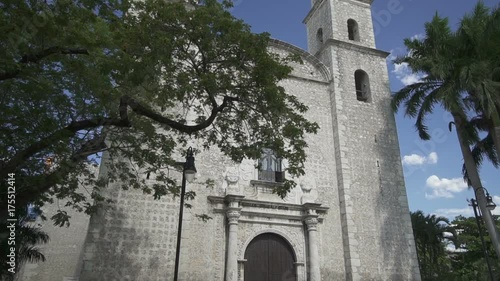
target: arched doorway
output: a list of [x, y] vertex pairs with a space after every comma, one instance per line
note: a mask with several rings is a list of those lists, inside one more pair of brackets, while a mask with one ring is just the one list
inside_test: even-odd
[[296, 261], [294, 251], [287, 241], [277, 234], [269, 233], [264, 233], [254, 238], [248, 246], [245, 252], [245, 257], [246, 261], [244, 267], [244, 281], [296, 281], [297, 279], [295, 264]]

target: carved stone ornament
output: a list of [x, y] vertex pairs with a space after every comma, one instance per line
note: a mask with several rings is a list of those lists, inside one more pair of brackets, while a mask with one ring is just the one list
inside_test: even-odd
[[305, 176], [300, 179], [300, 183], [299, 184], [301, 188], [302, 192], [301, 202], [302, 204], [307, 203], [314, 203], [318, 197], [318, 194], [316, 186], [316, 182], [314, 178], [310, 176]]
[[226, 212], [226, 215], [228, 219], [229, 224], [237, 224], [240, 216], [240, 211], [236, 210], [230, 210]]
[[226, 194], [230, 194], [239, 193], [239, 171], [238, 167], [226, 167], [226, 170], [224, 174], [223, 189], [224, 191], [225, 189]]
[[317, 217], [308, 217], [303, 221], [305, 222], [307, 226], [309, 231], [317, 229], [318, 219]]
[[240, 163], [239, 168], [239, 172], [241, 176], [242, 181], [247, 182], [254, 179], [256, 169], [255, 166], [255, 161], [247, 159], [245, 159]]
[[236, 184], [239, 180], [239, 176], [238, 169], [234, 167], [231, 167], [226, 169], [226, 173], [225, 178], [229, 185], [230, 184]]

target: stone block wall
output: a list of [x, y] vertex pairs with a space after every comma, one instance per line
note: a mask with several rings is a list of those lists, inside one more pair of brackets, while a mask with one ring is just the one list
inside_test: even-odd
[[[337, 39], [368, 47], [375, 48], [375, 41], [373, 29], [373, 24], [371, 14], [371, 5], [367, 3], [372, 1], [360, 0], [328, 0], [332, 2], [333, 15], [333, 23], [334, 27], [332, 39]], [[347, 22], [350, 18], [354, 20], [358, 23], [359, 37], [360, 41], [358, 42], [349, 40], [348, 35], [348, 28]]]
[[[92, 218], [85, 253], [82, 281], [102, 280], [103, 276], [108, 280], [172, 280], [173, 266], [175, 251], [178, 209], [179, 201], [168, 196], [158, 201], [140, 192], [131, 190], [124, 191], [110, 185], [109, 195], [118, 201], [111, 208]], [[223, 196], [229, 193], [238, 193], [251, 197], [251, 180], [256, 180], [255, 161], [245, 161], [242, 165], [234, 163], [225, 157], [215, 148], [196, 154], [197, 179], [194, 184], [187, 183], [187, 190], [195, 190], [197, 194], [192, 209], [185, 209], [180, 264], [180, 279], [188, 281], [205, 280], [223, 280], [224, 276], [227, 222], [223, 213], [217, 213], [207, 198], [209, 196]], [[318, 134], [307, 136], [309, 147], [307, 151], [306, 177], [314, 179], [316, 191], [316, 201], [329, 209], [319, 227], [321, 271], [326, 279], [344, 279], [343, 250], [336, 171], [329, 89], [330, 83], [318, 67], [306, 59], [302, 64], [296, 63], [291, 77], [281, 83], [288, 93], [295, 95], [310, 108], [305, 117], [317, 122], [321, 128]], [[254, 223], [242, 223], [239, 232], [243, 239], [265, 228], [288, 233], [297, 241], [297, 245], [305, 245], [307, 238], [302, 227], [292, 226], [287, 231], [285, 226]], [[287, 199], [281, 200], [277, 195], [269, 194], [268, 201], [300, 203], [300, 186]], [[273, 51], [285, 55], [296, 47], [284, 43], [279, 47], [272, 48]], [[214, 218], [206, 223], [196, 219], [195, 214], [208, 214]], [[207, 179], [215, 179], [215, 189], [207, 189], [202, 183]], [[227, 175], [237, 176], [238, 180], [237, 184], [230, 184], [225, 180]], [[244, 249], [237, 249], [244, 253]], [[301, 179], [295, 179], [300, 183]]]
[[[334, 87], [335, 94], [332, 103], [334, 118], [337, 125], [334, 131], [340, 145], [337, 149], [337, 156], [340, 194], [343, 232], [348, 280], [419, 280], [418, 267], [401, 164], [399, 148], [394, 118], [390, 105], [390, 92], [385, 59], [386, 53], [372, 49], [340, 41], [333, 40], [329, 42], [331, 48], [321, 55], [332, 58], [331, 68], [335, 78]], [[357, 101], [354, 74], [360, 68], [370, 76], [371, 102]]]
[[[48, 218], [45, 222], [39, 216], [32, 224], [48, 234], [50, 239], [47, 244], [37, 245], [46, 258], [46, 262], [32, 263], [26, 263], [22, 266], [20, 271], [17, 276], [17, 281], [74, 281], [79, 279], [82, 266], [82, 261], [84, 254], [84, 248], [90, 217], [86, 214], [64, 206], [68, 200], [53, 198], [54, 204], [47, 204], [41, 208], [42, 212]], [[70, 217], [70, 225], [61, 227], [53, 225], [53, 221], [49, 219], [60, 209], [66, 211]], [[82, 194], [88, 194], [87, 187], [82, 187], [77, 191]], [[90, 167], [91, 171], [97, 176], [98, 171], [97, 167]]]
[[[237, 249], [240, 259], [250, 238], [263, 231], [279, 233], [292, 244], [302, 267], [303, 281], [309, 273], [308, 240], [307, 226], [303, 224], [306, 214], [300, 214], [305, 199], [321, 205], [322, 211], [317, 228], [317, 234], [321, 280], [420, 280], [403, 177], [394, 117], [389, 105], [390, 93], [385, 53], [374, 49], [374, 39], [369, 0], [317, 0], [305, 21], [308, 26], [309, 48], [317, 57], [284, 42], [273, 39], [270, 50], [283, 56], [293, 53], [302, 55], [303, 63], [294, 63], [291, 77], [280, 83], [288, 92], [310, 107], [305, 117], [318, 123], [320, 127], [318, 135], [306, 135], [308, 159], [305, 164], [306, 175], [295, 180], [299, 185], [284, 199], [253, 183], [257, 178], [256, 161], [246, 160], [240, 164], [234, 163], [215, 148], [195, 154], [198, 173], [195, 182], [187, 184], [187, 191], [194, 190], [198, 196], [190, 203], [193, 207], [184, 211], [180, 265], [180, 281], [224, 281], [228, 246], [228, 222], [222, 198], [231, 193], [247, 199], [244, 218], [239, 224]], [[166, 196], [160, 200], [136, 190], [121, 190], [120, 185], [114, 182], [103, 192], [117, 201], [91, 217], [88, 231], [82, 226], [80, 235], [87, 238], [80, 259], [83, 263], [80, 281], [116, 280], [145, 281], [173, 280], [179, 204], [179, 199]], [[357, 101], [354, 72], [361, 69], [369, 75], [371, 94], [369, 102]], [[349, 18], [355, 19], [360, 29], [360, 42], [348, 41], [347, 22]], [[267, 202], [263, 208], [251, 207], [251, 200]], [[317, 43], [316, 32], [321, 26], [324, 38], [321, 44]], [[197, 219], [196, 214], [206, 214], [214, 218], [206, 222]], [[289, 211], [291, 219], [287, 222], [287, 211], [273, 209], [273, 202]], [[215, 188], [207, 188], [204, 183], [208, 179], [214, 180]], [[302, 185], [312, 187], [307, 199]], [[248, 218], [252, 212], [259, 213], [260, 219]], [[106, 157], [100, 173], [106, 175]], [[172, 175], [180, 180], [181, 172], [172, 171]], [[195, 141], [190, 146], [201, 148]], [[267, 214], [270, 220], [263, 222]]]

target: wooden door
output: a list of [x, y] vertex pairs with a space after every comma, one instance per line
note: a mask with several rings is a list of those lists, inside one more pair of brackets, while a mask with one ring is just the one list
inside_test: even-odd
[[293, 251], [289, 244], [283, 238], [278, 235], [270, 233], [266, 233], [258, 236], [253, 240], [251, 242], [247, 248], [245, 254], [246, 261], [244, 267], [244, 281], [297, 281], [295, 263]]

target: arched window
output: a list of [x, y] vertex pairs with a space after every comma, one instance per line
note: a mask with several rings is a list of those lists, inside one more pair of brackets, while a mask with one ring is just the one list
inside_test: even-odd
[[259, 161], [259, 167], [258, 180], [268, 181], [275, 182], [284, 182], [284, 173], [282, 170], [282, 160], [276, 156], [273, 150], [265, 148], [267, 149], [263, 149], [262, 157]]
[[357, 70], [355, 73], [355, 78], [356, 96], [358, 101], [369, 102], [371, 97], [370, 86], [368, 74], [362, 70]]
[[323, 36], [323, 32], [322, 28], [319, 28], [316, 35], [317, 39], [317, 40], [320, 46], [324, 41]]
[[348, 28], [348, 32], [349, 40], [356, 41], [360, 41], [359, 34], [358, 24], [355, 20], [351, 19], [350, 18], [347, 22]]

